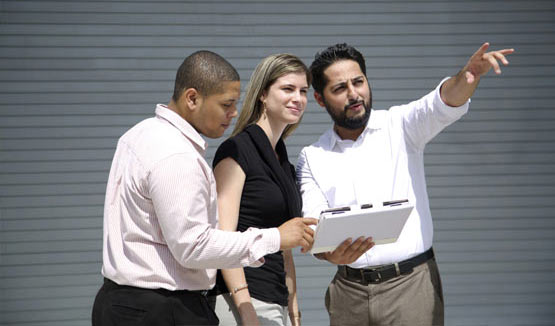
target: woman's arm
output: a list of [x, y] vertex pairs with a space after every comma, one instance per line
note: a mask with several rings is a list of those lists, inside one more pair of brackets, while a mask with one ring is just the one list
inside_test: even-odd
[[294, 262], [292, 253], [291, 249], [283, 251], [284, 263], [284, 267], [286, 274], [286, 284], [289, 292], [288, 303], [289, 316], [291, 321], [292, 326], [300, 326], [300, 311], [298, 305], [297, 295], [296, 288], [296, 275]]
[[[219, 216], [219, 229], [229, 231], [237, 231], [238, 220], [241, 196], [246, 176], [244, 172], [236, 161], [231, 158], [225, 158], [218, 163], [214, 169], [214, 173], [216, 181]], [[232, 299], [239, 311], [243, 324], [248, 325], [260, 325], [252, 304], [248, 289], [243, 286], [247, 284], [243, 268], [237, 268], [235, 269], [223, 269], [222, 274], [225, 282], [232, 295]], [[239, 289], [244, 288], [234, 293], [234, 289]]]

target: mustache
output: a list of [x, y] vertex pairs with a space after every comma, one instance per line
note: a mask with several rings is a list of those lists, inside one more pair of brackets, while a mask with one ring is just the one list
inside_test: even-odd
[[356, 100], [349, 103], [350, 104], [345, 105], [344, 110], [350, 109], [348, 108], [355, 105], [363, 104], [361, 105], [365, 105], [364, 101], [361, 98], [360, 100]]

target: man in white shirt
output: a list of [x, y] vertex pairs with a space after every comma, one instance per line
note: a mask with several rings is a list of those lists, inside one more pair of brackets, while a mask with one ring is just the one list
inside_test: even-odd
[[298, 160], [297, 175], [301, 188], [304, 216], [318, 216], [322, 210], [334, 207], [407, 199], [415, 206], [397, 242], [373, 247], [362, 255], [356, 255], [349, 246], [316, 256], [338, 265], [338, 271], [326, 294], [326, 304], [332, 325], [443, 325], [444, 321], [442, 287], [432, 248], [433, 228], [425, 182], [423, 156], [425, 145], [442, 130], [467, 112], [471, 96], [481, 77], [493, 68], [496, 73], [500, 73], [498, 61], [508, 65], [505, 55], [512, 53], [514, 49], [486, 52], [490, 44], [485, 42], [456, 76], [444, 79], [436, 89], [420, 99], [405, 105], [395, 106], [387, 110], [372, 110], [372, 94], [367, 78], [364, 58], [356, 49], [345, 44], [337, 44], [317, 54], [310, 68], [313, 78], [314, 96], [319, 105], [326, 108], [334, 123], [333, 128], [325, 132], [317, 142], [303, 149]]
[[213, 138], [221, 137], [237, 113], [236, 105], [240, 94], [240, 80], [237, 72], [223, 57], [208, 51], [198, 51], [186, 58], [178, 70], [172, 99], [168, 105], [159, 104], [156, 108], [156, 116], [138, 123], [119, 139], [108, 179], [104, 211], [103, 258], [102, 274], [106, 278], [95, 299], [92, 315], [92, 326], [121, 325], [218, 325], [218, 320], [206, 298], [206, 291], [214, 286], [216, 269], [263, 265], [265, 255], [299, 246], [306, 250], [311, 247], [313, 232], [308, 225], [316, 223], [315, 219], [295, 218], [277, 228], [265, 229], [250, 229], [242, 233], [217, 230], [218, 217], [215, 180], [211, 169], [204, 158], [206, 143], [200, 134]]

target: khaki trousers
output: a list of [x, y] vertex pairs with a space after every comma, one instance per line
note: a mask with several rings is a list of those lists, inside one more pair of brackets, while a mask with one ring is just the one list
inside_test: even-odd
[[413, 326], [444, 325], [444, 309], [442, 289], [439, 273], [435, 259], [430, 259], [425, 263], [415, 267], [412, 273], [400, 276], [381, 283], [364, 285], [360, 283], [348, 280], [337, 272], [326, 293], [325, 303], [330, 317], [330, 325], [352, 326], [371, 325], [408, 325]]
[[[291, 324], [289, 319], [288, 308], [287, 306], [282, 306], [278, 304], [265, 302], [251, 297], [251, 301], [258, 317], [261, 326], [267, 325], [280, 326], [290, 326]], [[238, 310], [229, 294], [222, 294], [217, 296], [216, 300], [215, 311], [220, 321], [220, 326], [242, 325], [240, 315]]]

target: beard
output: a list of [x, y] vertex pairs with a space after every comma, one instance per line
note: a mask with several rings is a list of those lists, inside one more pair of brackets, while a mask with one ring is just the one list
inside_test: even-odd
[[[366, 102], [359, 100], [352, 101], [341, 110], [334, 111], [328, 104], [323, 98], [326, 109], [334, 122], [338, 126], [346, 129], [353, 130], [359, 129], [365, 127], [369, 119], [371, 113], [372, 103], [372, 98], [370, 94], [370, 99]], [[364, 109], [364, 114], [361, 116], [347, 117], [346, 113], [347, 113], [349, 107], [356, 104], [362, 104]]]

